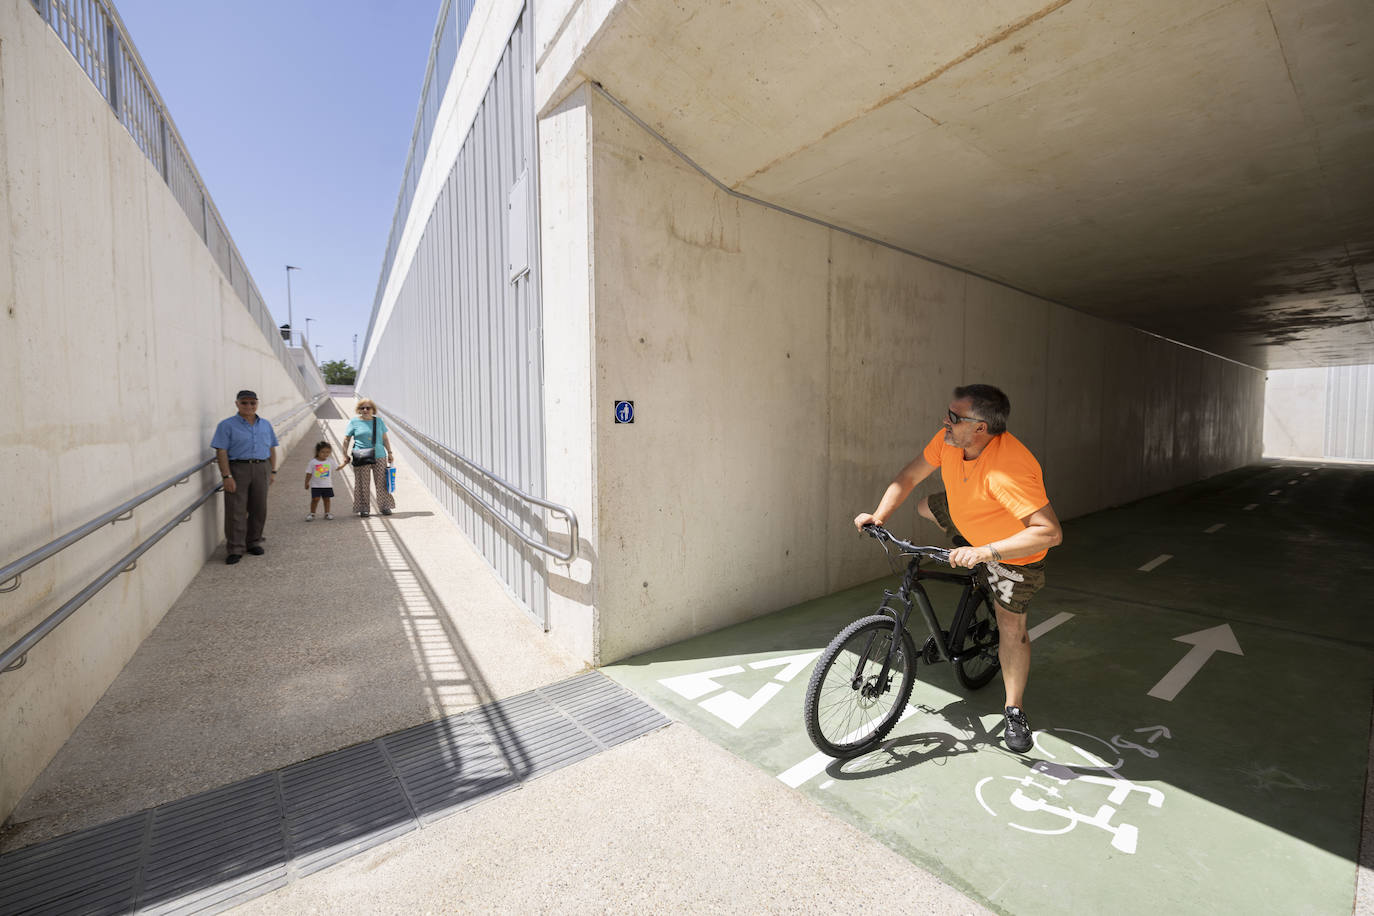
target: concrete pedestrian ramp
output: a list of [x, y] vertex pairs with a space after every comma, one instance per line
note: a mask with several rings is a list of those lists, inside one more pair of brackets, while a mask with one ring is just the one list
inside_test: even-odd
[[399, 447], [397, 509], [390, 517], [351, 517], [347, 472], [329, 520], [306, 521], [305, 464], [320, 436], [340, 434], [351, 407], [340, 404], [283, 464], [270, 498], [265, 555], [226, 567], [220, 548], [30, 790], [0, 835], [0, 914], [51, 912], [214, 912], [245, 904], [262, 912], [569, 912], [635, 906], [662, 912], [790, 911], [888, 905], [916, 892], [929, 912], [981, 912], [979, 907], [869, 836], [810, 804], [554, 646], [410, 473], [407, 451]]

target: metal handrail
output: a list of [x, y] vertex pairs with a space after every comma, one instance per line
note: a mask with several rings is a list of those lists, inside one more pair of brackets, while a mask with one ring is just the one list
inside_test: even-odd
[[213, 456], [198, 463], [87, 523], [64, 534], [38, 549], [0, 569], [0, 593], [12, 592], [20, 588], [22, 573], [105, 526], [131, 517], [133, 509], [164, 491], [188, 481], [193, 474], [214, 462]]
[[[133, 569], [139, 556], [165, 536], [173, 528], [190, 519], [191, 514], [223, 487], [218, 482], [178, 515], [176, 521], [165, 525], [22, 638], [0, 654], [0, 674], [21, 668], [26, 660], [27, 651], [119, 574]], [[198, 471], [215, 462], [213, 456], [196, 464], [91, 521], [84, 524], [0, 569], [0, 593], [12, 592], [20, 588], [22, 573], [71, 546], [105, 525], [131, 518], [134, 509], [164, 491], [187, 481]], [[273, 423], [274, 428], [289, 429], [298, 422], [297, 415], [317, 405], [326, 395], [320, 394]]]
[[[22, 573], [105, 526], [130, 518], [134, 509], [164, 491], [188, 481], [193, 474], [215, 461], [214, 457], [205, 459], [100, 516], [72, 530], [0, 569], [0, 593], [12, 592], [20, 587]], [[305, 408], [314, 406], [324, 395], [320, 395], [276, 421], [271, 421], [275, 430], [280, 423], [282, 429], [288, 429], [296, 423], [292, 419]]]
[[304, 403], [291, 412], [276, 420], [270, 420], [276, 432], [288, 430], [299, 422], [297, 415], [316, 408], [320, 402], [328, 397], [327, 392], [317, 393], [311, 400]]
[[568, 525], [569, 549], [562, 553], [550, 545], [531, 538], [482, 497], [457, 478], [437, 468], [436, 470], [469, 495], [522, 541], [531, 547], [549, 555], [561, 562], [570, 563], [577, 557], [579, 537], [577, 516], [571, 508], [528, 494], [449, 447], [421, 433], [389, 409], [386, 416], [399, 427], [398, 432], [408, 439], [418, 439], [432, 450], [448, 456], [472, 469], [524, 501], [543, 507], [555, 514], [563, 516]]
[[221, 484], [216, 484], [205, 492], [169, 522], [106, 570], [103, 574], [0, 654], [0, 674], [20, 669], [26, 662], [28, 651], [121, 573], [132, 571], [136, 566], [138, 558], [179, 525], [191, 519], [195, 511], [221, 489]]

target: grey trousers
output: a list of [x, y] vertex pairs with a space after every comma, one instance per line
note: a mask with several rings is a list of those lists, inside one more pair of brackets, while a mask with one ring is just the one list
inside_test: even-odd
[[225, 530], [228, 554], [243, 554], [248, 546], [257, 546], [261, 541], [266, 520], [271, 467], [268, 461], [257, 462], [230, 461], [228, 465], [236, 486], [236, 493], [224, 492]]

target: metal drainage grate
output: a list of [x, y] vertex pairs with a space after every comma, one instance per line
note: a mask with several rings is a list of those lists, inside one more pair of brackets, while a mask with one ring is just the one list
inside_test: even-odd
[[426, 724], [0, 856], [0, 916], [46, 913], [214, 913], [235, 906], [531, 779], [668, 724], [668, 718], [596, 671], [566, 681]]

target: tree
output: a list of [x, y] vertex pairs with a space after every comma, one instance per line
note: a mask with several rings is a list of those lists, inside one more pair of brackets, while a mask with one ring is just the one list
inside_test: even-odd
[[341, 360], [331, 360], [325, 362], [320, 368], [327, 384], [336, 385], [351, 385], [355, 382], [356, 370], [345, 361]]

